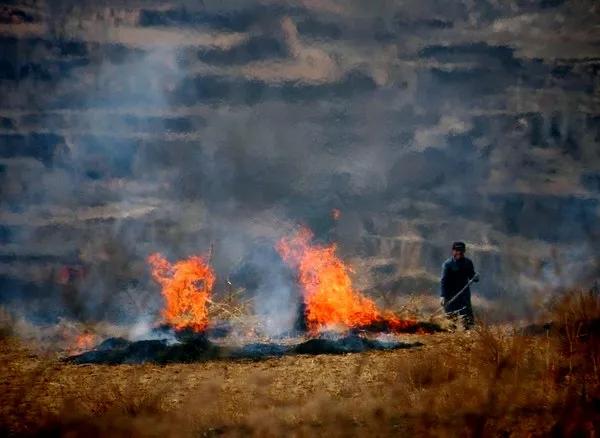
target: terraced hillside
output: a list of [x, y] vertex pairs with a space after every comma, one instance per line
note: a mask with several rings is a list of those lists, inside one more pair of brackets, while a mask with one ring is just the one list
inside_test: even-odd
[[[150, 286], [145, 258], [158, 249], [173, 259], [212, 248], [220, 290], [226, 290], [226, 280], [264, 298], [268, 313], [284, 306], [293, 288], [273, 249], [273, 242], [296, 223], [308, 223], [322, 240], [338, 241], [341, 254], [354, 265], [356, 285], [372, 294], [435, 291], [438, 272], [452, 240], [465, 239], [483, 279], [477, 291], [486, 299], [527, 300], [528, 294], [574, 283], [586, 284], [597, 273], [598, 201], [600, 193], [599, 28], [600, 7], [593, 1], [441, 1], [373, 2], [327, 0], [275, 1], [164, 1], [108, 0], [100, 1], [0, 1], [0, 302], [41, 321], [61, 317], [122, 320], [157, 309], [158, 292]], [[342, 211], [339, 220], [331, 219], [332, 208]]]

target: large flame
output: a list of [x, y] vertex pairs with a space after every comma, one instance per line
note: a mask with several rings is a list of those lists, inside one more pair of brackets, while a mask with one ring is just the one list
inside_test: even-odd
[[354, 328], [371, 326], [377, 324], [385, 325], [387, 329], [396, 330], [404, 329], [414, 325], [416, 321], [402, 320], [390, 313], [380, 311], [374, 302], [357, 291], [353, 289], [349, 273], [350, 269], [336, 256], [336, 245], [326, 246], [311, 244], [313, 233], [308, 228], [300, 228], [295, 234], [283, 238], [278, 242], [277, 250], [287, 264], [298, 270], [306, 309], [305, 315], [308, 328], [313, 332], [337, 327]]
[[208, 324], [208, 318], [207, 303], [210, 298], [215, 280], [214, 272], [208, 264], [202, 257], [194, 256], [171, 264], [161, 255], [156, 253], [147, 257], [152, 269], [152, 277], [162, 286], [162, 293], [165, 299], [165, 305], [162, 311], [163, 321], [177, 329], [191, 329], [195, 331], [204, 331]]

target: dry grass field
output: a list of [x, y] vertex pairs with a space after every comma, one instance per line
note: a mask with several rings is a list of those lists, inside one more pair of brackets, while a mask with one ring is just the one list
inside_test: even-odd
[[406, 337], [426, 344], [414, 349], [341, 355], [293, 356], [256, 361], [245, 360], [165, 365], [71, 365], [60, 361], [56, 353], [43, 353], [11, 336], [10, 327], [4, 330], [0, 347], [2, 403], [0, 407], [0, 434], [5, 435], [116, 436], [378, 436], [397, 435], [444, 436], [597, 436], [600, 426], [600, 344], [599, 339], [600, 297], [597, 291], [588, 292], [574, 291], [555, 301], [546, 316], [554, 321], [552, 329], [525, 332], [506, 326], [480, 326], [471, 331]]

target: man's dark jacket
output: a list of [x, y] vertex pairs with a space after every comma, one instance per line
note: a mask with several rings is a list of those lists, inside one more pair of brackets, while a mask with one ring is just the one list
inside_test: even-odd
[[[442, 268], [441, 287], [441, 295], [445, 300], [446, 302], [452, 299], [457, 293], [461, 291], [466, 284], [475, 276], [475, 272], [473, 264], [471, 260], [465, 257], [456, 260], [452, 257], [445, 261]], [[468, 287], [455, 301], [463, 302], [470, 301], [470, 289]]]

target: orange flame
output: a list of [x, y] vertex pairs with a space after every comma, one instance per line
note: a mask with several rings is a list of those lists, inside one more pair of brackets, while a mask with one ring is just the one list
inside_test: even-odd
[[98, 336], [93, 333], [86, 330], [76, 336], [70, 340], [69, 345], [66, 349], [69, 354], [78, 354], [82, 352], [90, 350], [94, 347], [98, 340]]
[[287, 264], [298, 269], [300, 284], [302, 288], [306, 310], [306, 320], [309, 330], [314, 332], [325, 328], [329, 329], [336, 326], [351, 328], [365, 327], [376, 324], [381, 324], [392, 330], [401, 330], [414, 325], [416, 321], [402, 320], [388, 312], [381, 312], [373, 301], [353, 289], [350, 277], [348, 273], [349, 269], [335, 254], [336, 245], [323, 246], [310, 244], [313, 237], [312, 232], [306, 228], [301, 228], [292, 236], [283, 238], [278, 242], [277, 250]]
[[91, 333], [84, 333], [80, 335], [79, 335], [76, 340], [76, 346], [77, 350], [87, 350], [91, 349], [94, 345], [96, 337]]
[[195, 331], [203, 331], [208, 325], [207, 303], [210, 297], [215, 280], [214, 272], [208, 264], [202, 257], [196, 256], [171, 264], [161, 255], [156, 253], [148, 256], [148, 261], [152, 268], [152, 277], [162, 286], [162, 293], [165, 299], [165, 306], [162, 311], [162, 316], [165, 322], [177, 329], [189, 328]]

